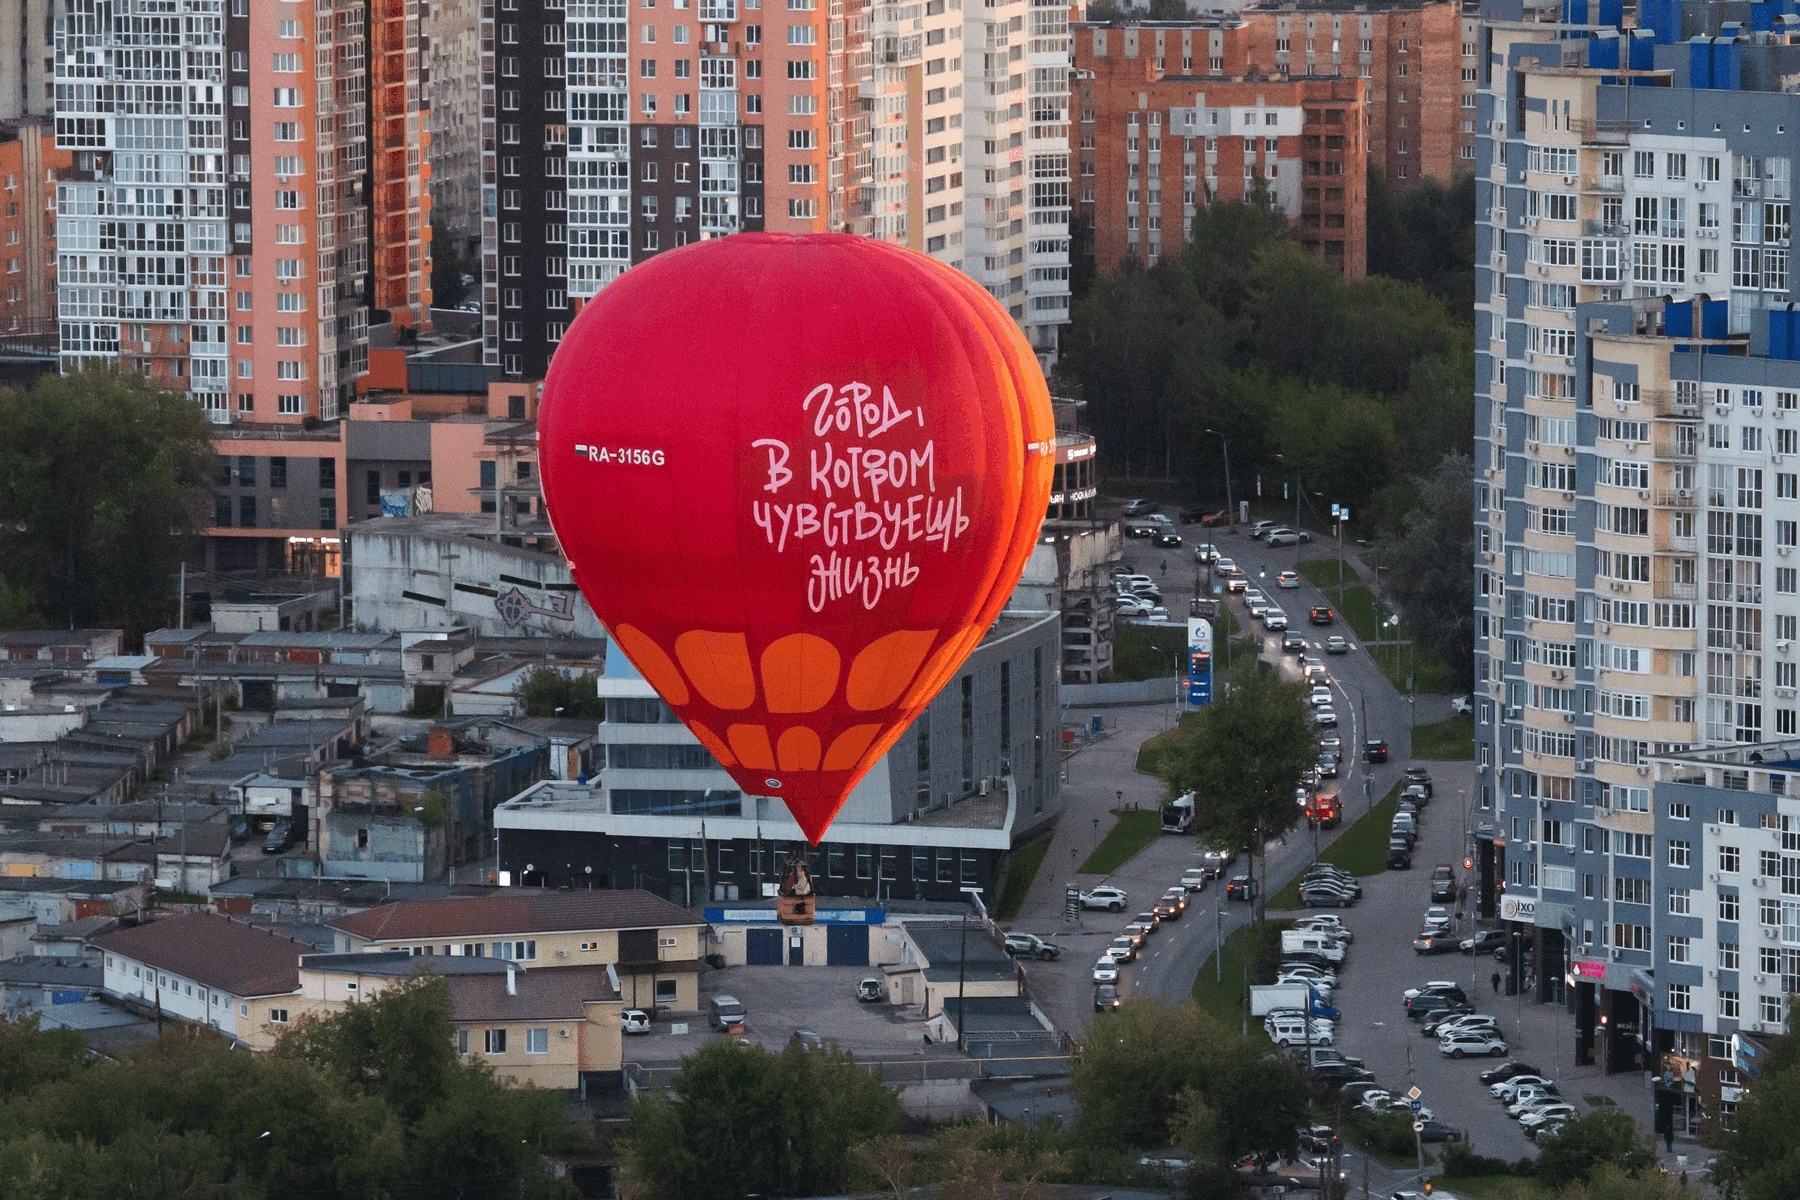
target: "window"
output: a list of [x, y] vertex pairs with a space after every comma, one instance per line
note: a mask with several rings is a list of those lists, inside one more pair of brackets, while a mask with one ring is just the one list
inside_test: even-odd
[[671, 1005], [677, 1003], [679, 998], [679, 991], [678, 980], [665, 978], [656, 980], [655, 995], [655, 1000], [658, 1005]]
[[549, 1045], [549, 1031], [546, 1027], [526, 1030], [525, 1047], [525, 1053], [529, 1055], [533, 1054], [540, 1055], [547, 1054]]
[[1669, 936], [1668, 941], [1668, 961], [1677, 964], [1687, 964], [1690, 960], [1690, 938], [1683, 936]]
[[1691, 893], [1689, 889], [1670, 887], [1667, 893], [1668, 900], [1667, 909], [1670, 915], [1691, 915]]
[[1684, 868], [1691, 865], [1690, 860], [1691, 844], [1686, 840], [1671, 840], [1668, 847], [1669, 854], [1668, 863], [1669, 867], [1677, 867]]
[[1691, 989], [1689, 985], [1681, 984], [1670, 984], [1668, 994], [1668, 1008], [1674, 1012], [1691, 1012]]
[[1723, 873], [1738, 873], [1741, 868], [1741, 851], [1738, 847], [1730, 846], [1720, 846], [1718, 856], [1718, 869]]
[[269, 1023], [276, 1025], [284, 1025], [288, 1023], [288, 1010], [284, 1008], [271, 1008], [269, 1011]]
[[484, 1053], [491, 1055], [505, 1054], [506, 1050], [506, 1029], [490, 1029], [484, 1031]]
[[1718, 920], [1724, 922], [1736, 922], [1740, 920], [1741, 910], [1740, 897], [1735, 893], [1721, 893], [1718, 897]]

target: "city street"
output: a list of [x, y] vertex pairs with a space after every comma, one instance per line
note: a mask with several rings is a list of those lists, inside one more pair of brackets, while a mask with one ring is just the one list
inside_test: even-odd
[[[1510, 1159], [1532, 1153], [1532, 1144], [1475, 1077], [1495, 1060], [1450, 1060], [1404, 1015], [1403, 989], [1434, 978], [1461, 981], [1478, 1010], [1497, 1016], [1515, 1056], [1550, 1073], [1568, 1098], [1607, 1095], [1648, 1128], [1651, 1100], [1642, 1075], [1602, 1076], [1595, 1068], [1573, 1068], [1570, 1018], [1558, 1007], [1493, 994], [1491, 956], [1418, 956], [1410, 945], [1429, 900], [1429, 871], [1440, 861], [1460, 870], [1473, 820], [1474, 770], [1470, 762], [1431, 762], [1435, 797], [1425, 812], [1413, 870], [1368, 877], [1363, 902], [1340, 914], [1358, 936], [1340, 976], [1340, 1047], [1365, 1059], [1380, 1083], [1400, 1091], [1416, 1084], [1439, 1119], [1466, 1130], [1480, 1152]], [[1185, 837], [1163, 836], [1108, 877], [1072, 874], [1112, 825], [1110, 811], [1121, 803], [1149, 807], [1162, 799], [1161, 782], [1134, 770], [1141, 741], [1173, 725], [1176, 706], [1154, 705], [1069, 712], [1070, 725], [1100, 714], [1110, 734], [1069, 759], [1064, 790], [1065, 813], [1026, 904], [1012, 927], [1053, 938], [1065, 951], [1059, 962], [1028, 964], [1034, 995], [1061, 1028], [1080, 1038], [1093, 1021], [1091, 969], [1101, 950], [1136, 911], [1144, 910], [1194, 862], [1198, 844]], [[1179, 621], [1196, 586], [1191, 545], [1213, 539], [1283, 609], [1317, 655], [1332, 633], [1352, 641], [1352, 653], [1324, 658], [1335, 691], [1345, 752], [1342, 777], [1334, 781], [1347, 806], [1343, 827], [1318, 833], [1299, 826], [1267, 849], [1271, 891], [1294, 876], [1392, 787], [1410, 763], [1411, 703], [1391, 686], [1344, 622], [1326, 628], [1307, 625], [1306, 612], [1317, 603], [1336, 607], [1335, 588], [1274, 589], [1275, 577], [1301, 559], [1335, 555], [1334, 543], [1272, 549], [1242, 534], [1182, 527], [1187, 546], [1163, 550], [1140, 541], [1127, 541], [1127, 566], [1162, 582], [1166, 609]], [[1221, 882], [1190, 898], [1189, 911], [1150, 937], [1139, 959], [1121, 971], [1121, 994], [1177, 1002], [1188, 998], [1196, 974], [1224, 936], [1252, 918], [1249, 904], [1226, 904]], [[1103, 881], [1126, 889], [1131, 901], [1125, 913], [1085, 912], [1078, 921], [1064, 920], [1064, 886], [1090, 887]], [[1413, 1171], [1391, 1169], [1369, 1163], [1370, 1184], [1377, 1192], [1407, 1183]], [[1360, 747], [1367, 736], [1389, 741], [1390, 761], [1372, 767], [1361, 762]], [[1281, 655], [1278, 635], [1262, 635], [1262, 656], [1294, 678], [1294, 657]], [[1418, 719], [1433, 723], [1450, 716], [1448, 697], [1428, 695], [1420, 699]], [[1352, 1156], [1345, 1161], [1352, 1188], [1361, 1188], [1362, 1163]], [[1244, 629], [1260, 631], [1237, 598], [1229, 601]], [[1346, 561], [1366, 579], [1372, 573], [1346, 553]]]

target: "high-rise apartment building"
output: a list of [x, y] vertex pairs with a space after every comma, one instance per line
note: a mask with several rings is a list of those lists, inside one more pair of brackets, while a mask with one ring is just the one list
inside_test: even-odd
[[71, 155], [57, 149], [48, 123], [29, 122], [19, 125], [0, 125], [0, 342], [15, 343], [24, 340], [40, 353], [56, 339], [56, 188], [71, 164]]
[[7, 0], [0, 8], [0, 122], [50, 116], [53, 107], [52, 70], [56, 19], [63, 0]]
[[459, 242], [457, 249], [467, 254], [479, 246], [480, 229], [481, 111], [481, 83], [478, 26], [478, 0], [433, 0], [422, 20], [426, 68], [423, 81], [430, 136], [429, 150], [431, 213]]
[[[481, 12], [483, 111], [483, 303], [487, 360], [513, 379], [541, 377], [575, 310], [631, 265], [691, 241], [743, 230], [853, 233], [911, 245], [962, 268], [996, 296], [1048, 352], [1067, 309], [1066, 189], [1026, 187], [1034, 163], [1047, 180], [1065, 166], [1066, 134], [1054, 88], [1067, 76], [1065, 17], [1049, 9], [1027, 34], [1028, 0], [937, 0], [874, 6], [846, 0], [484, 0]], [[1027, 121], [1029, 43], [1035, 35], [1044, 67], [1042, 119]]]
[[429, 313], [429, 199], [425, 193], [427, 135], [420, 110], [417, 0], [63, 0], [55, 56], [57, 145], [74, 155], [74, 177], [60, 188], [58, 210], [61, 347], [65, 368], [91, 361], [116, 362], [190, 394], [218, 422], [296, 423], [336, 417], [367, 366], [368, 325], [373, 311], [400, 327], [424, 327]]
[[1094, 262], [1099, 273], [1110, 273], [1127, 256], [1149, 265], [1184, 246], [1198, 211], [1212, 203], [1265, 195], [1292, 220], [1299, 240], [1346, 278], [1361, 278], [1366, 262], [1365, 218], [1368, 162], [1366, 82], [1355, 76], [1269, 78], [1186, 72], [1214, 46], [1207, 40], [1215, 28], [1120, 21], [1076, 26], [1077, 103], [1080, 138], [1075, 179], [1077, 211], [1092, 222]]
[[[1794, 151], [1800, 100], [1782, 89], [1800, 65], [1788, 18], [1762, 10], [1749, 30], [1707, 4], [1646, 0], [1627, 29], [1618, 2], [1487, 0], [1482, 11], [1477, 182], [1475, 491], [1477, 830], [1483, 908], [1534, 948], [1536, 998], [1570, 1005], [1581, 1059], [1628, 1070], [1671, 1048], [1671, 1038], [1730, 1031], [1741, 1015], [1718, 996], [1711, 1012], [1697, 1013], [1691, 980], [1667, 973], [1666, 938], [1692, 936], [1684, 919], [1736, 896], [1737, 883], [1715, 870], [1691, 889], [1670, 879], [1696, 852], [1687, 815], [1655, 789], [1653, 760], [1697, 748], [1754, 744], [1795, 733], [1797, 575], [1800, 380], [1788, 331]], [[1735, 915], [1718, 937], [1754, 939]]]

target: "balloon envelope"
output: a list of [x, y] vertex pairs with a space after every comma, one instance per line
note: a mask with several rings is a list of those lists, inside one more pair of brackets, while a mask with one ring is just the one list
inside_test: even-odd
[[948, 681], [999, 614], [1035, 544], [1050, 493], [1055, 435], [1047, 391], [1033, 352], [1006, 311], [971, 279], [935, 260], [888, 244], [842, 235], [738, 234], [663, 254], [629, 271], [586, 305], [555, 354], [540, 409], [539, 460], [547, 507], [578, 584], [622, 651], [746, 793], [783, 798], [809, 840], [817, 844], [853, 787]]

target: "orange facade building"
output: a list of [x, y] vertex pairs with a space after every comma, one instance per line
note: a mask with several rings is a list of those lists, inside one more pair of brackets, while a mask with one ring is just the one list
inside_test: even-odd
[[335, 419], [367, 369], [369, 327], [385, 320], [416, 328], [428, 322], [430, 267], [424, 131], [419, 105], [418, 0], [220, 0], [214, 18], [154, 10], [115, 22], [105, 0], [65, 0], [55, 61], [57, 146], [74, 157], [72, 177], [60, 192], [58, 225], [64, 257], [58, 283], [61, 351], [65, 369], [93, 361], [116, 363], [191, 395], [216, 423], [284, 427]]
[[[1211, 203], [1243, 201], [1262, 194], [1288, 215], [1301, 242], [1348, 279], [1361, 278], [1366, 263], [1367, 108], [1365, 80], [1339, 76], [1250, 77], [1225, 73], [1245, 59], [1231, 63], [1213, 28], [1120, 22], [1076, 26], [1077, 104], [1080, 138], [1075, 184], [1077, 214], [1092, 221], [1094, 266], [1105, 275], [1130, 256], [1150, 265], [1164, 254], [1180, 253], [1197, 212]], [[1202, 73], [1191, 73], [1196, 61], [1207, 64]]]
[[56, 183], [71, 164], [71, 155], [56, 148], [54, 135], [46, 124], [28, 124], [0, 127], [0, 343], [55, 343], [56, 327]]

